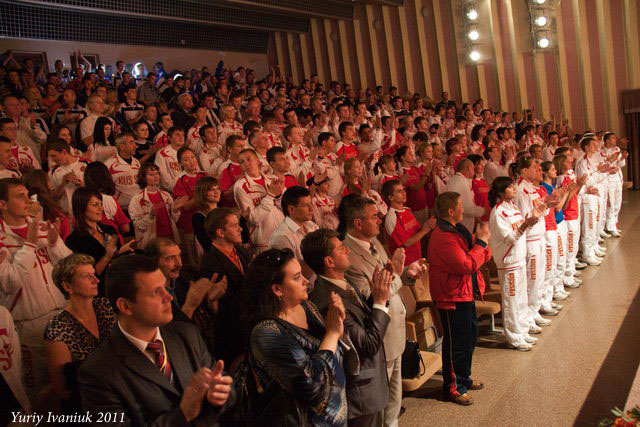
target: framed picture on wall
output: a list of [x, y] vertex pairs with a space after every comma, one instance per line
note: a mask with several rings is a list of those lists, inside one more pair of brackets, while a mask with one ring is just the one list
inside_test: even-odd
[[84, 66], [86, 72], [87, 70], [88, 65], [92, 71], [96, 70], [100, 63], [99, 54], [86, 53], [72, 52], [70, 55], [70, 62], [73, 71], [78, 66], [78, 62]]
[[34, 69], [37, 70], [44, 66], [44, 70], [49, 70], [47, 56], [46, 52], [34, 51], [8, 50], [6, 54], [10, 59], [7, 65], [12, 65], [19, 68], [24, 68], [27, 60], [33, 61]]

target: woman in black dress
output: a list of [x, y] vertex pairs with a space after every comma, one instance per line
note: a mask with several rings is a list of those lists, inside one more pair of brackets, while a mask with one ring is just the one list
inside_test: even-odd
[[[113, 227], [100, 223], [103, 213], [102, 196], [99, 192], [84, 187], [80, 187], [74, 191], [72, 198], [72, 209], [75, 220], [74, 230], [66, 240], [66, 246], [74, 252], [89, 255], [95, 260], [95, 272], [102, 283], [104, 276], [104, 272], [113, 258], [120, 254], [132, 251], [131, 246], [136, 240], [132, 240], [121, 246], [116, 231]], [[104, 290], [101, 285], [99, 295], [104, 295]]]

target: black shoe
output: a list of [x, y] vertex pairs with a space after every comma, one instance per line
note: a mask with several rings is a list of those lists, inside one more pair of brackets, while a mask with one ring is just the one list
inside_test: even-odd
[[399, 418], [406, 412], [406, 408], [402, 406], [401, 406], [398, 417]]

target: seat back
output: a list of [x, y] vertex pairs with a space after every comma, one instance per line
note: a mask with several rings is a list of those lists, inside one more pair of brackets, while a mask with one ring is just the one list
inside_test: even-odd
[[406, 310], [406, 314], [407, 318], [411, 317], [416, 311], [417, 304], [413, 293], [410, 287], [406, 286], [402, 286], [399, 290], [399, 293], [404, 303]]

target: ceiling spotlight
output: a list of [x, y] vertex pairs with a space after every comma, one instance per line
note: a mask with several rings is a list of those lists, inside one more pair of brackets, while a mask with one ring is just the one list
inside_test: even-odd
[[468, 34], [468, 38], [473, 41], [478, 40], [479, 36], [479, 34], [477, 30], [471, 30]]
[[538, 16], [540, 17], [536, 18], [535, 23], [538, 27], [542, 27], [546, 25], [547, 23], [547, 18], [544, 16]]
[[548, 47], [550, 43], [548, 38], [544, 37], [538, 40], [538, 46], [541, 48], [546, 48]]
[[474, 50], [470, 52], [469, 57], [472, 61], [477, 62], [480, 58], [480, 53], [476, 50]]
[[466, 14], [467, 18], [470, 20], [474, 21], [478, 18], [478, 14], [476, 10], [474, 9], [469, 9]]
[[545, 0], [534, 0], [536, 3], [541, 5], [545, 3], [547, 1]]

